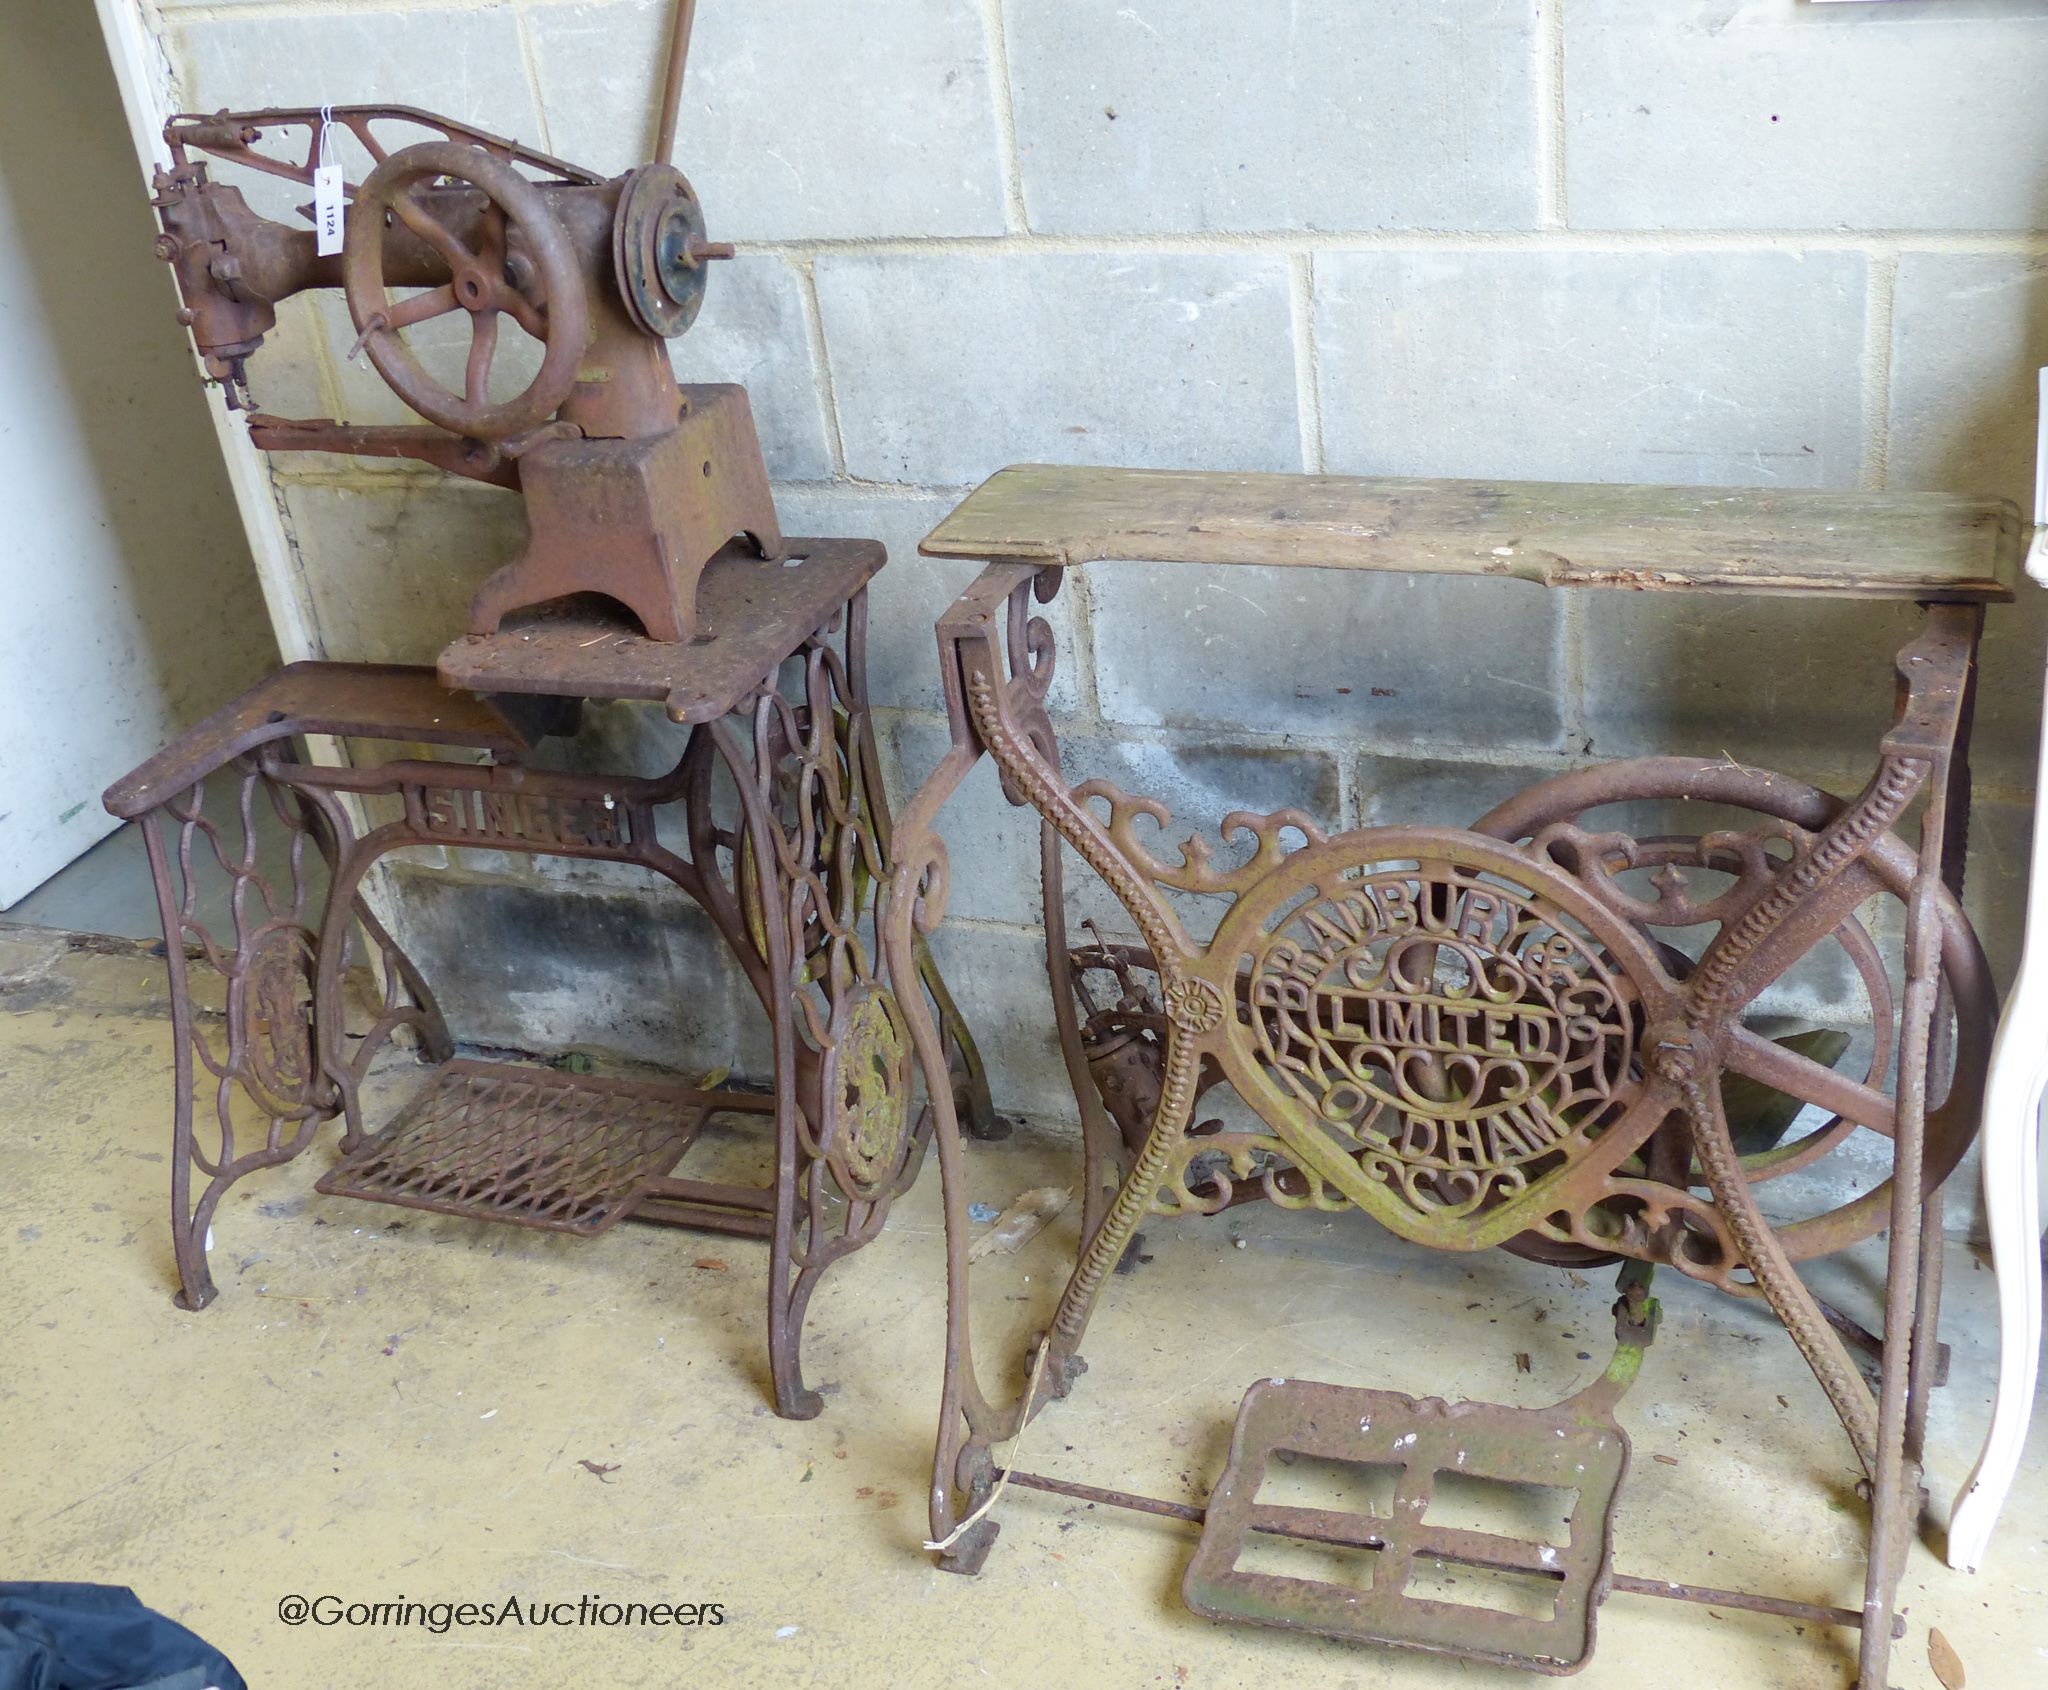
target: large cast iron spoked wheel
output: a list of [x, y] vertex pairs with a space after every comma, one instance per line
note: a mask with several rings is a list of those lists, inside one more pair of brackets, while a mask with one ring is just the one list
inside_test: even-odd
[[[1729, 763], [1650, 757], [1569, 774], [1528, 788], [1479, 819], [1473, 831], [1525, 844], [1556, 824], [1582, 826], [1587, 813], [1623, 803], [1688, 801], [1716, 807], [1715, 826], [1636, 839], [1630, 874], [1608, 894], [1655, 944], [1674, 978], [1684, 979], [1701, 935], [1709, 939], [1748, 902], [1742, 869], [1789, 857], [1796, 839], [1820, 831], [1844, 806], [1814, 787]], [[1750, 1143], [1741, 1163], [1753, 1186], [1813, 1167], [1859, 1131], [1891, 1134], [1891, 1100], [1884, 1087], [1896, 1051], [1897, 995], [1873, 927], [1900, 931], [1918, 857], [1902, 839], [1888, 833], [1871, 846], [1861, 870], [1872, 896], [1899, 904], [1897, 921], [1873, 921], [1868, 900], [1814, 949], [1836, 948], [1869, 1000], [1872, 1038], [1869, 1056], [1843, 1073], [1747, 1026], [1737, 1028], [1725, 1071], [1746, 1094], [1748, 1120], [1785, 1128], [1819, 1110], [1819, 1124], [1799, 1127], [1781, 1142]], [[1926, 1126], [1923, 1191], [1932, 1192], [1948, 1176], [1974, 1136], [1996, 1002], [1982, 950], [1960, 909], [1945, 891], [1940, 896], [1942, 991], [1935, 1032], [1952, 1054], [1948, 1070], [1933, 1077]], [[1891, 1182], [1888, 1178], [1851, 1200], [1775, 1228], [1788, 1255], [1795, 1262], [1833, 1253], [1883, 1229], [1889, 1222]], [[1630, 1174], [1706, 1189], [1684, 1138], [1658, 1136]], [[1596, 1265], [1619, 1259], [1610, 1252], [1527, 1232], [1505, 1246], [1520, 1255], [1564, 1266]], [[1685, 929], [1694, 935], [1683, 949], [1669, 940]]]
[[[588, 301], [571, 240], [538, 188], [510, 163], [467, 142], [421, 142], [389, 155], [362, 182], [349, 214], [342, 269], [350, 314], [374, 366], [405, 404], [433, 423], [474, 440], [504, 440], [547, 422], [572, 390], [588, 333]], [[470, 316], [471, 343], [460, 394], [432, 377], [404, 338], [404, 329], [461, 310]], [[385, 288], [387, 233], [401, 224], [447, 264], [450, 281], [395, 302]], [[509, 400], [492, 401], [489, 380], [503, 314], [545, 347], [540, 367], [526, 388]], [[461, 237], [420, 197], [423, 186], [441, 181], [473, 187], [486, 201], [473, 237]]]

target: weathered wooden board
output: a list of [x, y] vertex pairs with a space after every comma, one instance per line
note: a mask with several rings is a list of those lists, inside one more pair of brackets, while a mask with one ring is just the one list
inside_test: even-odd
[[2010, 501], [1937, 494], [1891, 494], [1580, 483], [1495, 482], [1018, 465], [990, 477], [922, 542], [925, 554], [1061, 566], [1111, 559], [1322, 567], [1509, 577], [1551, 585], [1974, 601], [2011, 600], [2027, 531]]

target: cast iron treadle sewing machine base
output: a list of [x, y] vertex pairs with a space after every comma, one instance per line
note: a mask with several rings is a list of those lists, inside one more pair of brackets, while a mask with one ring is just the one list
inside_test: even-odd
[[[948, 1030], [948, 1105], [986, 1122], [990, 1109], [978, 1059], [927, 953], [893, 979], [883, 971], [872, 892], [889, 875], [889, 824], [865, 692], [865, 586], [885, 557], [875, 542], [813, 540], [775, 561], [729, 546], [705, 571], [698, 598], [711, 630], [700, 643], [657, 645], [617, 622], [579, 622], [641, 652], [600, 687], [573, 662], [549, 685], [556, 647], [513, 626], [453, 651], [528, 696], [474, 697], [417, 668], [304, 662], [282, 669], [109, 790], [109, 809], [144, 826], [165, 935], [176, 1053], [172, 1221], [182, 1307], [200, 1309], [215, 1296], [206, 1242], [221, 1197], [246, 1174], [291, 1160], [339, 1116], [342, 1156], [321, 1191], [589, 1235], [631, 1216], [770, 1241], [769, 1355], [778, 1412], [806, 1418], [823, 1405], [803, 1383], [799, 1349], [805, 1307], [826, 1268], [873, 1237], [922, 1162], [932, 1114], [917, 1111], [901, 995], [924, 1000]], [[422, 847], [609, 861], [646, 868], [689, 895], [714, 925], [769, 1022], [773, 1069], [766, 1091], [622, 1079], [461, 1058], [428, 983], [380, 920], [367, 878], [390, 853]], [[674, 767], [655, 777], [537, 764], [534, 741], [575, 727], [581, 708], [571, 682], [603, 696], [660, 699], [689, 731]], [[760, 1186], [689, 1179], [675, 1171], [709, 1123], [728, 1116], [772, 1127], [773, 1175]], [[363, 1094], [374, 1060], [402, 1036], [437, 1066], [381, 1131], [366, 1121]], [[371, 963], [380, 995], [366, 1027], [347, 1021], [345, 983], [357, 962]], [[208, 878], [227, 882], [232, 931], [208, 931], [201, 898]], [[305, 741], [346, 741], [351, 761], [315, 756]], [[207, 777], [233, 769], [229, 805]], [[455, 748], [463, 760], [419, 754], [428, 745]]]
[[[2021, 526], [2006, 502], [1926, 496], [1246, 475], [1018, 466], [991, 479], [925, 540], [925, 552], [989, 562], [938, 625], [953, 748], [905, 810], [884, 928], [893, 963], [944, 919], [947, 876], [940, 807], [985, 752], [1011, 801], [1038, 811], [1052, 1009], [1082, 1125], [1081, 1244], [1034, 1343], [1029, 1385], [1018, 1401], [992, 1401], [978, 1381], [970, 1323], [967, 1198], [956, 1126], [939, 1099], [937, 1131], [949, 1236], [949, 1335], [930, 1517], [942, 1567], [976, 1571], [994, 1543], [999, 1446], [1079, 1378], [1083, 1335], [1110, 1276], [1147, 1218], [1213, 1215], [1247, 1200], [1328, 1212], [1357, 1207], [1406, 1240], [1449, 1251], [1499, 1247], [1558, 1267], [1658, 1263], [1734, 1295], [1764, 1297], [1784, 1323], [1844, 1426], [1873, 1504], [1858, 1611], [1716, 1592], [1706, 1600], [1861, 1627], [1859, 1684], [1883, 1690], [1938, 1350], [1941, 1185], [1973, 1138], [1995, 1004], [1984, 956], [1958, 902], [1968, 798], [1967, 741], [1983, 605], [2011, 598]], [[1917, 600], [1926, 620], [1898, 655], [1896, 706], [1871, 778], [1850, 802], [1732, 759], [1640, 758], [1541, 780], [1469, 826], [1328, 827], [1300, 809], [1224, 816], [1221, 846], [1178, 830], [1166, 806], [1101, 779], [1070, 782], [1046, 703], [1056, 657], [1050, 626], [1030, 608], [1057, 595], [1066, 567], [1113, 559], [1503, 576], [1556, 585]], [[1549, 1635], [1451, 1627], [1399, 1577], [1350, 1634], [1557, 1670], [1584, 1655], [1600, 1585], [1584, 1564], [1561, 1585]], [[1880, 1377], [1873, 1391], [1795, 1264], [1889, 1233]], [[1867, 999], [1873, 1045], [1864, 1058], [1750, 1025], [1760, 999], [1812, 954]], [[1767, 1219], [1752, 1188], [1819, 1163], [1859, 1130], [1889, 1143], [1889, 1178], [1799, 1219]], [[1063, 851], [1098, 874], [1137, 931], [1068, 950]], [[1190, 1599], [1242, 1618], [1253, 1593], [1218, 1570], [1219, 1547], [1190, 1577]], [[1187, 1518], [1201, 1511], [1013, 1471], [1009, 1482]], [[1265, 1623], [1344, 1631], [1325, 1592], [1266, 1607]], [[1243, 1528], [1250, 1498], [1234, 1476], [1219, 1491], [1218, 1547]], [[929, 1074], [945, 1073], [939, 1028], [909, 1005], [910, 1032]], [[1385, 1533], [1378, 1561], [1438, 1542], [1412, 1517]], [[1254, 1462], [1270, 1406], [1254, 1393], [1234, 1459]], [[1226, 1084], [1250, 1109], [1249, 1126], [1200, 1111], [1204, 1094]], [[1725, 1082], [1766, 1094], [1756, 1120], [1731, 1117]], [[1612, 1577], [1609, 1587], [1698, 1598], [1684, 1587]], [[1084, 989], [1091, 970], [1116, 977], [1113, 1004]], [[1918, 801], [1917, 841], [1891, 831]]]

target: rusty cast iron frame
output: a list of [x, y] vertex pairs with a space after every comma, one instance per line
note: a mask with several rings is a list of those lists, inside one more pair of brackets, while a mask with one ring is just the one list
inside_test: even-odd
[[[1504, 1246], [1543, 1261], [1660, 1263], [1722, 1290], [1767, 1299], [1800, 1348], [1846, 1429], [1872, 1504], [1861, 1613], [1745, 1595], [1735, 1605], [1862, 1627], [1861, 1685], [1882, 1690], [1907, 1539], [1915, 1519], [1939, 1295], [1940, 1186], [1972, 1138], [1995, 1000], [1982, 953], [1958, 903], [1968, 792], [1966, 751], [1982, 603], [1929, 603], [1923, 630], [1898, 654], [1898, 707], [1869, 782], [1849, 803], [1766, 770], [1668, 756], [1622, 761], [1538, 783], [1466, 829], [1390, 827], [1331, 833], [1299, 810], [1223, 817], [1236, 860], [1221, 861], [1198, 833], [1175, 863], [1153, 850], [1170, 812], [1101, 781], [1069, 785], [1046, 702], [1056, 660], [1051, 626], [1032, 609], [1060, 591], [1061, 568], [993, 562], [937, 625], [952, 744], [902, 816], [884, 926], [893, 966], [906, 967], [945, 915], [949, 874], [939, 812], [984, 753], [996, 763], [1007, 798], [1040, 814], [1043, 909], [1053, 1010], [1082, 1125], [1083, 1193], [1079, 1255], [1032, 1353], [1025, 1396], [1004, 1403], [983, 1390], [970, 1339], [965, 1181], [960, 1136], [943, 1097], [936, 1132], [949, 1228], [946, 1373], [930, 1501], [931, 1533], [947, 1569], [976, 1572], [995, 1541], [996, 1448], [1075, 1383], [1091, 1312], [1146, 1216], [1210, 1214], [1252, 1197], [1295, 1208], [1363, 1209], [1401, 1236], [1442, 1249]], [[1744, 1009], [1822, 944], [1840, 946], [1870, 998], [1878, 1051], [1860, 1079], [1799, 1055], [1743, 1026]], [[1890, 1235], [1881, 1381], [1874, 1395], [1794, 1266], [1887, 1228]], [[1892, 1177], [1837, 1209], [1782, 1228], [1765, 1221], [1752, 1186], [1814, 1163], [1860, 1127], [1891, 1140]], [[1719, 1088], [1723, 1074], [1750, 1076], [1828, 1117], [1790, 1142], [1746, 1155], [1733, 1143]], [[1747, 809], [1752, 821], [1688, 835], [1638, 838], [1581, 825], [1586, 812], [1628, 800], [1688, 801]], [[1074, 850], [1129, 913], [1138, 942], [1068, 947], [1061, 849]], [[1904, 995], [1894, 994], [1861, 906], [1880, 896], [1904, 905]], [[1204, 1092], [1227, 1082], [1259, 1116], [1256, 1132], [1196, 1119]], [[1008, 1481], [1191, 1518], [1200, 1511], [1014, 1472]], [[911, 1005], [910, 1031], [930, 1074], [945, 1072], [938, 1024]], [[1706, 925], [1713, 936], [1697, 962], [1653, 938], [1653, 927]], [[1169, 895], [1223, 909], [1207, 943], [1194, 939]], [[1730, 1594], [1616, 1576], [1611, 1587], [1727, 1603]], [[1915, 798], [1923, 801], [1917, 848], [1891, 831]], [[1093, 971], [1116, 979], [1110, 994], [1085, 990]]]
[[[144, 827], [165, 936], [176, 1056], [171, 1222], [182, 1308], [201, 1309], [216, 1296], [207, 1243], [222, 1197], [248, 1174], [295, 1159], [337, 1118], [342, 1156], [321, 1187], [441, 1211], [593, 1233], [628, 1215], [769, 1241], [768, 1347], [776, 1411], [802, 1419], [823, 1406], [803, 1380], [799, 1348], [806, 1306], [827, 1268], [872, 1238], [922, 1162], [933, 1115], [913, 1108], [914, 1073], [902, 1000], [882, 967], [873, 896], [891, 872], [889, 821], [864, 683], [866, 582], [882, 559], [873, 542], [805, 541], [803, 570], [786, 572], [779, 619], [757, 601], [742, 638], [689, 653], [701, 689], [664, 683], [689, 731], [676, 764], [660, 777], [542, 767], [530, 759], [532, 731], [573, 729], [579, 709], [564, 699], [487, 701], [443, 688], [429, 670], [354, 664], [293, 664], [216, 715], [109, 791], [108, 807]], [[634, 864], [680, 889], [710, 918], [771, 1026], [773, 1069], [763, 1090], [620, 1081], [461, 1058], [427, 981], [377, 917], [369, 877], [383, 859], [416, 846]], [[709, 1118], [729, 1115], [773, 1125], [773, 1175], [760, 1187], [690, 1180], [672, 1170]], [[989, 1119], [979, 1060], [929, 955], [919, 946], [901, 981], [947, 1031], [946, 1115]], [[436, 1065], [413, 1102], [380, 1131], [366, 1117], [362, 1091], [374, 1063], [402, 1036]], [[307, 761], [299, 741], [318, 736], [454, 748], [464, 761], [407, 754], [346, 767]], [[367, 1026], [349, 1024], [345, 985], [360, 961], [371, 962], [380, 993]], [[202, 879], [214, 870], [231, 883], [232, 931], [208, 931], [201, 912]], [[734, 558], [720, 579], [749, 587], [762, 566]], [[390, 817], [361, 831], [353, 818], [381, 808]]]

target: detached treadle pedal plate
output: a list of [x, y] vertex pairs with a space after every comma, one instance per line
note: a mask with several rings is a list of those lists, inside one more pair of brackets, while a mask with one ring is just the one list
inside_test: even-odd
[[1397, 1393], [1296, 1381], [1264, 1380], [1252, 1386], [1241, 1404], [1226, 1468], [1207, 1506], [1202, 1537], [1182, 1584], [1188, 1608], [1205, 1617], [1305, 1631], [1342, 1640], [1404, 1647], [1554, 1674], [1573, 1671], [1592, 1654], [1595, 1614], [1611, 1577], [1612, 1512], [1628, 1458], [1628, 1438], [1610, 1417], [1574, 1401], [1536, 1409], [1408, 1397]]
[[668, 1174], [688, 1148], [708, 1114], [705, 1095], [682, 1085], [575, 1076], [538, 1068], [457, 1058], [439, 1066], [394, 1120], [337, 1163], [316, 1185], [319, 1192], [590, 1236], [602, 1232], [631, 1213], [646, 1195], [648, 1182]]

